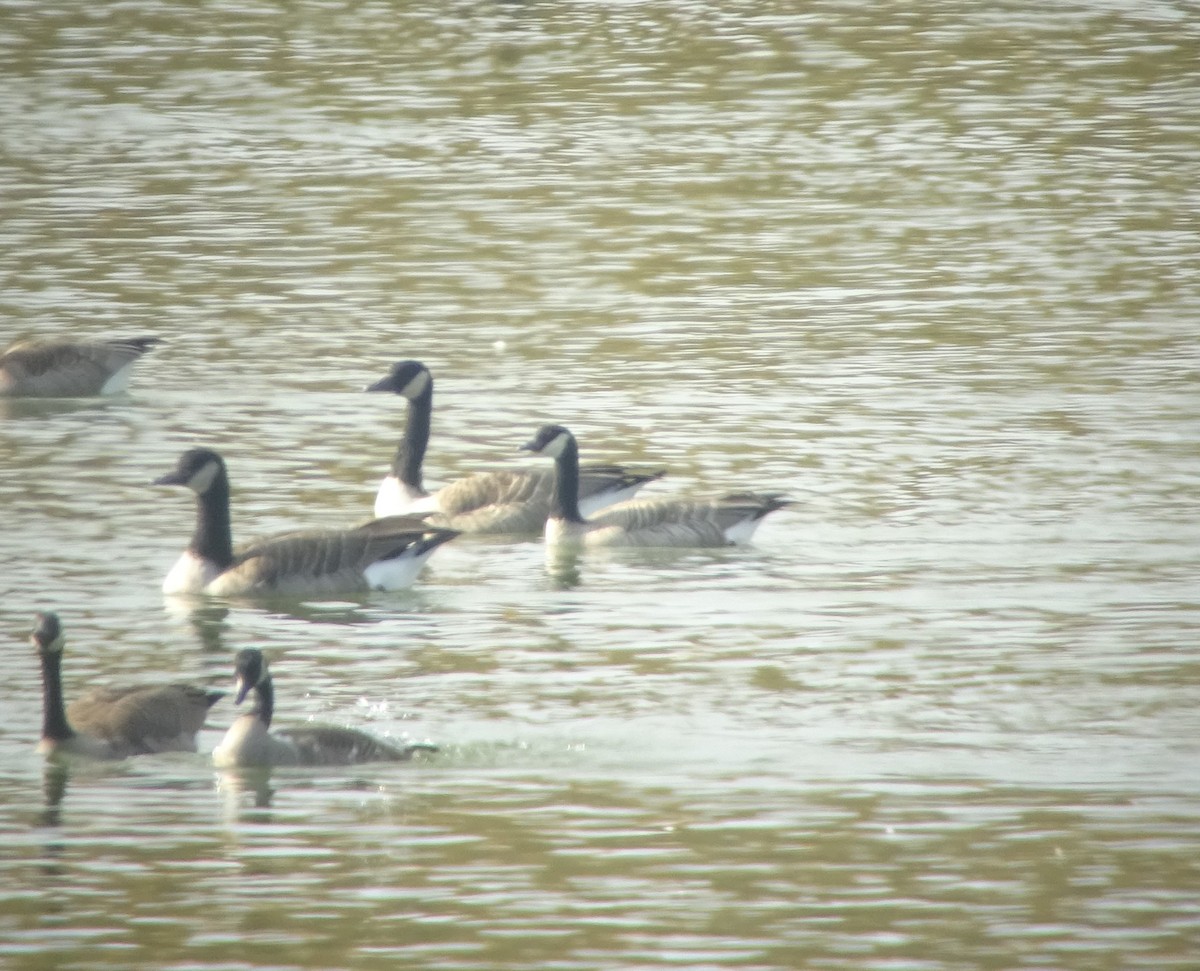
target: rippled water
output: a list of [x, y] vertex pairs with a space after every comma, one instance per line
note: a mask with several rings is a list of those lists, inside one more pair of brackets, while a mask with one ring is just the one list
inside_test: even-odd
[[[507, 968], [1184, 969], [1200, 963], [1200, 744], [1197, 571], [1200, 104], [1200, 28], [1186, 3], [946, 4], [181, 4], [136, 0], [116, 5], [9, 4], [0, 15], [0, 339], [27, 332], [158, 333], [168, 342], [139, 364], [129, 396], [110, 402], [9, 402], [0, 408], [0, 619], [9, 645], [0, 720], [0, 963], [12, 968]], [[359, 391], [404, 357], [427, 361], [437, 380], [428, 480], [529, 461], [515, 450], [547, 419], [575, 429], [587, 456], [669, 468], [655, 494], [757, 487], [791, 493], [798, 505], [769, 519], [749, 550], [614, 552], [548, 561], [539, 543], [464, 538], [441, 551], [413, 591], [326, 603], [165, 604], [157, 586], [190, 534], [190, 501], [147, 484], [192, 444], [216, 445], [230, 462], [239, 535], [365, 518], [404, 419], [401, 401]], [[35, 753], [41, 691], [26, 637], [34, 609], [58, 608], [68, 630], [67, 687], [156, 676], [228, 685], [233, 650], [258, 645], [273, 659], [281, 724], [315, 719], [440, 742], [440, 754], [412, 765], [219, 777], [202, 755], [47, 768]], [[233, 709], [219, 705], [201, 748], [214, 744]]]

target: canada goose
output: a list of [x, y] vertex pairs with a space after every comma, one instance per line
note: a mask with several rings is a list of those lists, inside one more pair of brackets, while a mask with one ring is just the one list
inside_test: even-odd
[[[368, 392], [392, 392], [408, 400], [405, 430], [394, 457], [391, 470], [382, 482], [375, 502], [375, 516], [423, 512], [433, 512], [431, 521], [471, 533], [535, 533], [543, 530], [550, 508], [555, 479], [551, 470], [503, 470], [477, 473], [454, 482], [430, 494], [422, 483], [422, 465], [430, 434], [434, 380], [429, 370], [419, 361], [407, 360], [394, 364], [389, 374], [366, 388]], [[586, 465], [579, 476], [580, 505], [585, 515], [632, 497], [644, 484], [662, 477], [665, 472], [633, 473], [618, 465]]]
[[748, 543], [760, 521], [771, 512], [789, 505], [789, 500], [776, 493], [740, 493], [709, 500], [635, 500], [605, 509], [588, 520], [582, 515], [577, 500], [579, 458], [577, 441], [565, 427], [546, 424], [522, 449], [550, 456], [555, 460], [557, 486], [554, 504], [545, 528], [545, 540], [551, 544], [571, 544], [593, 546], [710, 547]]
[[0, 396], [27, 397], [79, 397], [115, 394], [127, 388], [133, 363], [162, 340], [156, 337], [88, 341], [48, 340], [25, 340], [11, 345], [0, 356]]
[[45, 754], [66, 753], [98, 758], [116, 758], [168, 751], [196, 751], [196, 733], [203, 727], [208, 709], [225, 693], [182, 684], [96, 688], [79, 697], [64, 709], [61, 666], [65, 638], [59, 617], [53, 612], [38, 613], [31, 639], [41, 662], [43, 689], [43, 728], [38, 750]]
[[229, 481], [223, 457], [210, 449], [196, 448], [183, 452], [175, 469], [152, 484], [185, 486], [197, 494], [197, 522], [190, 545], [165, 578], [163, 589], [165, 593], [205, 593], [223, 596], [270, 593], [301, 595], [374, 589], [393, 590], [409, 586], [436, 548], [460, 534], [454, 530], [432, 527], [416, 517], [391, 517], [372, 520], [354, 528], [295, 531], [257, 540], [234, 549], [232, 542]]
[[307, 726], [274, 733], [270, 731], [274, 705], [273, 684], [267, 661], [259, 649], [243, 649], [237, 653], [235, 664], [236, 690], [235, 704], [240, 704], [251, 691], [255, 691], [256, 703], [251, 713], [239, 715], [212, 754], [214, 763], [220, 767], [259, 767], [283, 765], [326, 765], [349, 764], [371, 761], [401, 761], [409, 759], [417, 750], [436, 751], [436, 746], [426, 743], [394, 744], [382, 741], [356, 729], [332, 726]]

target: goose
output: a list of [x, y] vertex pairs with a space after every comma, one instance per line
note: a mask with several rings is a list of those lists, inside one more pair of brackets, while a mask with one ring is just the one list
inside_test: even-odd
[[168, 574], [162, 586], [165, 594], [202, 593], [224, 596], [273, 593], [301, 595], [372, 590], [393, 590], [410, 586], [434, 550], [460, 534], [454, 530], [430, 526], [415, 516], [374, 519], [354, 528], [294, 531], [260, 539], [234, 548], [232, 541], [229, 480], [224, 459], [212, 449], [194, 448], [182, 453], [174, 470], [154, 480], [153, 484], [185, 486], [197, 494], [197, 520], [191, 543]]
[[437, 751], [437, 747], [428, 743], [410, 743], [401, 745], [385, 742], [355, 729], [333, 726], [307, 726], [274, 733], [270, 731], [274, 708], [273, 682], [265, 656], [259, 649], [242, 649], [235, 657], [236, 704], [240, 704], [252, 690], [257, 697], [252, 711], [237, 718], [212, 753], [213, 763], [219, 767], [258, 767], [292, 765], [337, 765], [376, 761], [402, 761], [410, 759], [416, 751]]
[[107, 340], [83, 341], [30, 339], [11, 344], [0, 356], [0, 396], [25, 397], [81, 397], [114, 394], [127, 389], [133, 363], [162, 340], [156, 336]]
[[[422, 465], [430, 434], [434, 380], [428, 368], [419, 361], [405, 360], [394, 364], [387, 376], [365, 388], [369, 392], [391, 392], [408, 400], [405, 430], [394, 457], [391, 469], [381, 484], [375, 501], [375, 516], [423, 512], [432, 513], [431, 521], [466, 532], [494, 534], [535, 533], [542, 531], [550, 511], [554, 477], [550, 470], [504, 470], [476, 473], [429, 493], [423, 486]], [[637, 474], [617, 465], [588, 465], [579, 476], [580, 505], [585, 515], [632, 497], [642, 486], [663, 476], [663, 470]]]
[[60, 753], [110, 759], [169, 751], [196, 751], [196, 734], [204, 725], [208, 709], [225, 693], [181, 684], [94, 688], [64, 708], [61, 668], [65, 639], [60, 619], [55, 612], [38, 613], [31, 639], [40, 659], [43, 685], [43, 728], [38, 750], [47, 755]]
[[713, 547], [748, 543], [762, 519], [771, 512], [789, 505], [791, 501], [777, 493], [736, 493], [713, 499], [674, 499], [629, 501], [606, 509], [589, 519], [582, 515], [577, 499], [579, 468], [578, 444], [572, 433], [561, 425], [544, 425], [522, 449], [551, 457], [555, 460], [556, 488], [554, 504], [545, 528], [545, 541], [551, 545], [667, 547]]

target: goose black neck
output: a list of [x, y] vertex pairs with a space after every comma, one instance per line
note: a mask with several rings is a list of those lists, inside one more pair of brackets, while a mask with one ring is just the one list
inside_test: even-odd
[[580, 471], [578, 445], [573, 438], [568, 441], [560, 454], [555, 458], [556, 476], [554, 495], [551, 510], [551, 517], [574, 523], [584, 523], [578, 504]]
[[190, 546], [191, 551], [198, 556], [213, 563], [222, 570], [232, 565], [233, 561], [230, 507], [230, 488], [227, 474], [222, 468], [208, 490], [198, 495], [196, 528]]
[[273, 715], [274, 699], [273, 682], [269, 676], [256, 686], [255, 691], [257, 700], [254, 712], [264, 725], [269, 728]]
[[433, 382], [430, 377], [422, 393], [408, 402], [405, 430], [394, 457], [392, 468], [393, 473], [402, 483], [424, 493], [422, 478], [422, 466], [430, 435], [431, 425]]
[[64, 741], [75, 736], [66, 718], [63, 696], [61, 674], [61, 652], [43, 652], [41, 657], [43, 688], [43, 718], [42, 737], [56, 741]]

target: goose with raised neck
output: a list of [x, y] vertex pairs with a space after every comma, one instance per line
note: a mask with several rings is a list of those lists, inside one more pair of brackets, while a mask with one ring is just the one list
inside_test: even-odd
[[715, 547], [748, 543], [767, 514], [790, 505], [790, 500], [777, 493], [732, 493], [713, 499], [672, 498], [628, 501], [605, 509], [590, 517], [585, 517], [578, 502], [579, 448], [575, 436], [562, 425], [543, 425], [522, 449], [553, 458], [557, 484], [544, 535], [548, 545], [675, 547]]
[[375, 519], [349, 529], [312, 529], [278, 534], [235, 547], [232, 539], [230, 483], [224, 459], [212, 449], [194, 448], [183, 453], [172, 471], [153, 481], [156, 485], [184, 486], [196, 494], [197, 510], [192, 540], [163, 582], [164, 593], [199, 593], [227, 596], [271, 594], [316, 595], [372, 590], [396, 590], [410, 586], [436, 548], [460, 535], [456, 530], [430, 525], [418, 516], [400, 516]]
[[[430, 521], [466, 532], [494, 534], [524, 534], [541, 532], [549, 515], [554, 484], [553, 472], [543, 469], [501, 470], [473, 473], [431, 493], [424, 487], [423, 463], [430, 438], [434, 381], [430, 370], [420, 361], [404, 360], [394, 364], [387, 375], [366, 388], [370, 392], [390, 392], [407, 400], [407, 412], [403, 434], [396, 448], [390, 469], [380, 485], [375, 499], [375, 515], [430, 513]], [[635, 471], [619, 465], [591, 464], [580, 471], [579, 501], [586, 515], [631, 498], [645, 485], [663, 476], [663, 470]]]
[[429, 743], [396, 743], [385, 741], [353, 728], [336, 726], [306, 725], [280, 731], [271, 731], [275, 701], [274, 686], [267, 659], [261, 650], [252, 648], [239, 651], [235, 659], [236, 704], [241, 704], [250, 692], [256, 696], [252, 710], [236, 718], [212, 754], [214, 764], [221, 768], [308, 765], [345, 765], [376, 761], [406, 761], [419, 751], [436, 751], [437, 747]]
[[66, 706], [63, 698], [62, 661], [65, 645], [65, 633], [58, 615], [48, 610], [37, 615], [30, 639], [40, 660], [43, 686], [43, 718], [39, 750], [45, 754], [68, 754], [111, 759], [169, 751], [196, 751], [196, 734], [203, 728], [209, 708], [225, 693], [185, 684], [159, 684], [93, 688]]

